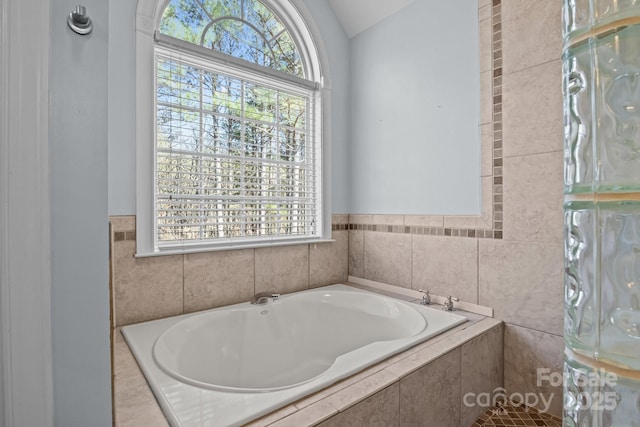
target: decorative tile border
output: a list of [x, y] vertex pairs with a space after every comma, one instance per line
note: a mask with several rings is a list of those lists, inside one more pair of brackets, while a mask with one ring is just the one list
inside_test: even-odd
[[[422, 235], [446, 236], [455, 237], [484, 238], [489, 238], [502, 239], [502, 230], [484, 229], [451, 228], [437, 227], [407, 226], [379, 224], [348, 224], [348, 230], [355, 230], [379, 232]], [[344, 229], [346, 228], [336, 228], [333, 225], [332, 230], [335, 231]]]
[[[120, 230], [113, 232], [113, 242], [136, 241], [136, 230]], [[346, 223], [347, 215], [334, 215], [332, 219], [332, 231], [345, 231], [350, 229], [349, 226], [351, 224]]]
[[[347, 230], [357, 230], [392, 233], [479, 238], [503, 239], [503, 233], [503, 139], [503, 105], [502, 78], [503, 74], [502, 63], [502, 23], [501, 8], [502, 0], [493, 0], [491, 4], [491, 18], [492, 86], [492, 146], [492, 184], [488, 190], [492, 192], [491, 196], [490, 213], [491, 219], [486, 227], [455, 227], [435, 226], [437, 227], [353, 223], [350, 219]], [[448, 219], [459, 218], [463, 225], [465, 217], [445, 216], [443, 222], [445, 226]], [[473, 217], [473, 221], [469, 221], [470, 224], [477, 223], [479, 218]], [[343, 230], [334, 225], [331, 230]]]
[[136, 239], [136, 232], [137, 231], [134, 230], [130, 231], [118, 231], [113, 233], [114, 235], [114, 242], [127, 241], [135, 241]]
[[502, 132], [503, 128], [502, 65], [502, 29], [501, 0], [493, 0], [492, 7], [492, 49], [493, 87], [493, 111], [492, 115], [493, 137], [493, 197], [492, 201], [493, 209], [493, 224], [494, 238], [502, 239], [503, 219], [503, 142]]

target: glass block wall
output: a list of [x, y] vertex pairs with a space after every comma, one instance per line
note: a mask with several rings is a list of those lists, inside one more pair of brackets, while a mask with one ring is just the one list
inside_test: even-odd
[[563, 75], [565, 142], [564, 148], [565, 230], [565, 319], [564, 426], [640, 426], [640, 0], [564, 0], [563, 23], [564, 36]]

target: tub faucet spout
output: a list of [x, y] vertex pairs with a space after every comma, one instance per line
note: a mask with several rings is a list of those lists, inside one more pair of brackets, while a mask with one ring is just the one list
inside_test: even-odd
[[263, 292], [256, 294], [252, 300], [251, 299], [251, 304], [264, 304], [268, 302], [270, 297], [274, 302], [278, 301], [280, 294], [272, 292]]

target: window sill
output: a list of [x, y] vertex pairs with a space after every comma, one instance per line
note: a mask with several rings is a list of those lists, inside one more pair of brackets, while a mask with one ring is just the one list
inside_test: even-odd
[[241, 242], [218, 245], [191, 245], [168, 247], [149, 253], [136, 253], [134, 258], [141, 258], [198, 253], [249, 249], [253, 249], [288, 246], [301, 245], [312, 245], [336, 242], [334, 239], [318, 238], [317, 239], [289, 240], [262, 242]]

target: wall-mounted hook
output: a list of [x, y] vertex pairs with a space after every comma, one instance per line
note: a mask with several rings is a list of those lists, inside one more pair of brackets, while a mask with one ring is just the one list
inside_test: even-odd
[[68, 25], [72, 30], [78, 34], [82, 35], [86, 35], [92, 32], [93, 26], [91, 20], [86, 13], [86, 7], [79, 5], [77, 5], [74, 11], [69, 14], [67, 21]]

